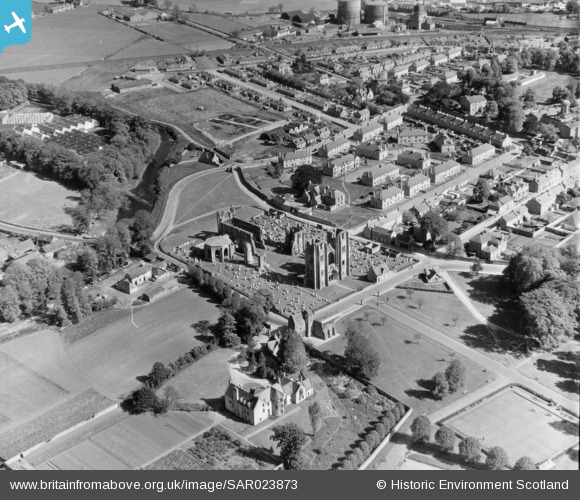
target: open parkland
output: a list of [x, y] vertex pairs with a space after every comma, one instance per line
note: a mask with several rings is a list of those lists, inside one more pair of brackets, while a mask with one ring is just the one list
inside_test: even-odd
[[[77, 325], [58, 328], [40, 324], [0, 325], [0, 401], [0, 459], [13, 468], [46, 470], [89, 469], [207, 470], [213, 468], [272, 469], [279, 465], [278, 450], [270, 438], [277, 423], [294, 423], [309, 430], [308, 406], [315, 401], [327, 410], [321, 430], [309, 438], [302, 453], [311, 468], [335, 468], [378, 421], [382, 411], [400, 401], [409, 412], [362, 468], [379, 469], [472, 468], [451, 452], [450, 458], [410, 442], [410, 416], [427, 415], [436, 426], [449, 426], [459, 437], [476, 436], [484, 448], [501, 443], [511, 459], [528, 455], [541, 469], [578, 469], [578, 343], [576, 338], [555, 350], [527, 354], [517, 330], [516, 303], [504, 290], [501, 276], [507, 262], [498, 258], [484, 264], [476, 277], [471, 272], [472, 260], [386, 244], [376, 245], [362, 234], [366, 223], [387, 214], [363, 205], [370, 189], [361, 183], [357, 172], [327, 180], [327, 185], [348, 195], [348, 205], [336, 211], [319, 202], [312, 211], [292, 201], [282, 208], [277, 194], [290, 201], [291, 183], [287, 172], [274, 182], [268, 171], [293, 147], [263, 138], [274, 128], [312, 118], [311, 131], [332, 128], [333, 137], [351, 137], [360, 124], [318, 112], [300, 99], [274, 98], [275, 91], [222, 72], [227, 65], [216, 62], [218, 55], [237, 47], [230, 33], [267, 20], [191, 14], [192, 24], [120, 22], [102, 14], [101, 2], [55, 15], [38, 15], [34, 21], [35, 38], [29, 45], [4, 49], [0, 69], [25, 81], [61, 84], [70, 90], [90, 89], [95, 97], [119, 109], [172, 127], [199, 149], [184, 151], [179, 168], [205, 166], [175, 179], [164, 201], [152, 239], [156, 257], [173, 267], [163, 296], [148, 302], [120, 292], [115, 286], [133, 271], [152, 265], [138, 260], [87, 286], [92, 293], [119, 298], [115, 309], [99, 312]], [[265, 288], [272, 294], [274, 306], [267, 320], [269, 334], [284, 330], [292, 319], [307, 309], [320, 324], [333, 324], [332, 338], [305, 337], [312, 360], [308, 374], [315, 390], [312, 396], [291, 406], [283, 416], [253, 426], [224, 409], [223, 395], [233, 377], [244, 377], [245, 384], [268, 388], [270, 382], [242, 372], [237, 349], [216, 349], [183, 370], [165, 385], [175, 387], [184, 408], [158, 416], [128, 413], [122, 402], [141, 385], [155, 362], [169, 364], [188, 351], [206, 344], [221, 313], [219, 299], [189, 283], [187, 266], [198, 266], [245, 297]], [[80, 192], [4, 162], [0, 166], [0, 230], [19, 235], [42, 231], [71, 236], [69, 208], [77, 202]], [[303, 232], [308, 240], [321, 240], [340, 229], [350, 231], [348, 276], [316, 290], [306, 285], [303, 253], [287, 254], [288, 234]], [[230, 258], [207, 260], [205, 241], [220, 237], [218, 211], [230, 210], [268, 233], [263, 265], [253, 265], [239, 248]], [[348, 342], [344, 333], [349, 321], [357, 324], [382, 361], [377, 374], [364, 384], [320, 366], [340, 365]], [[419, 201], [456, 190], [462, 198], [484, 171], [526, 159], [518, 145], [481, 167], [464, 168], [456, 178], [420, 194], [421, 200], [407, 196], [397, 210], [415, 208]], [[145, 88], [116, 93], [109, 91], [119, 77], [139, 64], [181, 58], [185, 52], [195, 52], [193, 66], [180, 72], [177, 83], [156, 70]], [[465, 387], [442, 400], [432, 396], [431, 378], [453, 360], [460, 360], [466, 368]], [[573, 235], [563, 209], [553, 209], [556, 230], [538, 239], [559, 247]], [[389, 398], [369, 408], [358, 399], [368, 381]], [[464, 244], [499, 220], [490, 218], [466, 226], [460, 235]], [[394, 271], [382, 280], [370, 281], [368, 271], [385, 264]], [[212, 2], [211, 8], [224, 8], [246, 11], [245, 2]], [[436, 285], [423, 286], [421, 276], [432, 268], [440, 278]], [[288, 62], [286, 45], [265, 50]], [[222, 451], [212, 455], [203, 445], [207, 440]], [[152, 282], [140, 288], [140, 297], [156, 289]], [[522, 246], [510, 231], [511, 250]], [[284, 110], [270, 105], [279, 101], [291, 107]], [[563, 82], [563, 75], [553, 74], [553, 83]], [[468, 208], [470, 216], [479, 217], [475, 208]]]

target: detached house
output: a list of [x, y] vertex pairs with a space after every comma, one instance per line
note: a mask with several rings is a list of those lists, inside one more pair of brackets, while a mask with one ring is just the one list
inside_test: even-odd
[[489, 206], [488, 211], [496, 214], [497, 215], [503, 215], [511, 211], [514, 207], [515, 202], [511, 196], [506, 195], [492, 202], [491, 202]]
[[353, 135], [353, 139], [357, 141], [365, 142], [370, 140], [380, 134], [383, 130], [383, 126], [377, 123], [377, 124], [370, 125], [362, 127], [356, 130]]
[[422, 170], [429, 168], [431, 164], [431, 160], [426, 153], [422, 152], [404, 151], [398, 155], [396, 160], [397, 164], [408, 167], [413, 168], [418, 168]]
[[293, 168], [298, 166], [312, 163], [312, 155], [309, 151], [305, 150], [300, 150], [296, 151], [283, 153], [281, 151], [278, 155], [278, 162], [284, 169], [289, 168]]
[[468, 247], [468, 251], [471, 253], [475, 253], [478, 258], [486, 260], [496, 260], [500, 258], [503, 252], [505, 252], [507, 248], [507, 238], [500, 233], [496, 232], [487, 232], [474, 237], [469, 240]]
[[474, 115], [485, 108], [487, 104], [487, 100], [484, 96], [480, 95], [475, 95], [471, 96], [464, 96], [461, 100], [461, 105], [466, 112], [470, 115]]
[[375, 187], [380, 185], [386, 182], [390, 178], [394, 178], [399, 176], [399, 167], [395, 165], [389, 164], [391, 165], [380, 165], [364, 171], [361, 177], [360, 182], [364, 185]]
[[332, 160], [327, 161], [322, 170], [323, 174], [327, 176], [333, 177], [337, 177], [359, 166], [360, 159], [351, 154], [349, 154], [342, 157]]
[[490, 144], [484, 144], [472, 149], [468, 154], [463, 156], [462, 161], [470, 165], [474, 165], [482, 162], [491, 157], [495, 154], [495, 147]]
[[227, 410], [248, 423], [256, 425], [272, 416], [277, 417], [284, 414], [288, 405], [293, 404], [298, 404], [315, 393], [310, 379], [302, 374], [294, 378], [284, 377], [278, 382], [266, 387], [258, 385], [245, 389], [230, 380], [224, 396], [225, 406]]
[[327, 158], [331, 158], [340, 155], [340, 154], [348, 152], [350, 148], [350, 141], [345, 138], [340, 138], [333, 141], [331, 141], [322, 145], [319, 150], [319, 156]]

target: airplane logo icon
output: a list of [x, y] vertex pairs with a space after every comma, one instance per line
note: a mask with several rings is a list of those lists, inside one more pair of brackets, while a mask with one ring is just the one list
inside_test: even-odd
[[4, 26], [5, 29], [7, 33], [10, 33], [10, 30], [16, 27], [19, 27], [23, 33], [27, 33], [24, 27], [24, 22], [25, 22], [24, 18], [20, 19], [16, 14], [15, 12], [12, 12], [12, 15], [15, 21], [14, 23], [9, 26], [5, 25]]

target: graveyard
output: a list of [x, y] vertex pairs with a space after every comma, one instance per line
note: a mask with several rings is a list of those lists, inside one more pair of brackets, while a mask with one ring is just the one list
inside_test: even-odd
[[[370, 268], [385, 265], [394, 272], [414, 264], [414, 259], [393, 251], [388, 253], [358, 239], [348, 238], [347, 251], [348, 272], [344, 271], [339, 280], [332, 258], [335, 250], [326, 242], [329, 259], [326, 268], [322, 266], [321, 272], [331, 275], [327, 286], [312, 286], [305, 277], [307, 273], [305, 262], [308, 242], [324, 242], [338, 231], [306, 223], [280, 212], [253, 212], [253, 215], [243, 217], [238, 224], [253, 228], [253, 232], [260, 236], [249, 238], [249, 231], [237, 233], [229, 224], [220, 224], [220, 212], [218, 212], [218, 236], [213, 232], [199, 232], [191, 243], [189, 257], [186, 250], [175, 249], [174, 255], [188, 258], [191, 263], [200, 267], [212, 275], [218, 275], [233, 289], [247, 297], [260, 289], [267, 289], [273, 294], [275, 311], [287, 318], [304, 310], [317, 311], [332, 303], [373, 284], [366, 276]], [[230, 250], [218, 246], [231, 244]], [[235, 218], [235, 211], [232, 207], [230, 216]], [[229, 234], [231, 240], [220, 239]]]

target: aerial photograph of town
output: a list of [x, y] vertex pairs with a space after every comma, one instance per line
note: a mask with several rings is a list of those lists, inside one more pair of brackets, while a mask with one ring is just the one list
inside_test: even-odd
[[2, 9], [3, 37], [29, 29], [30, 42], [2, 49], [0, 61], [0, 470], [242, 471], [311, 470], [426, 471], [579, 470], [580, 407], [580, 0], [165, 0], [32, 0], [32, 16]]

